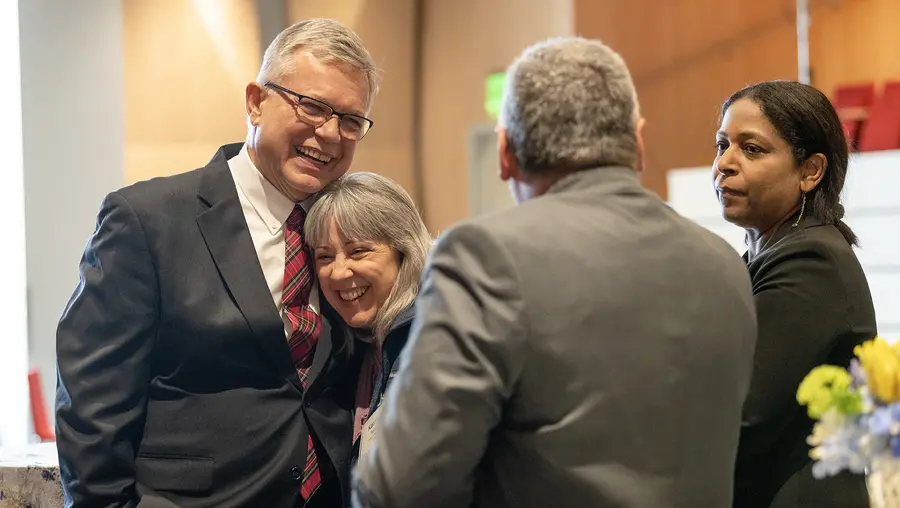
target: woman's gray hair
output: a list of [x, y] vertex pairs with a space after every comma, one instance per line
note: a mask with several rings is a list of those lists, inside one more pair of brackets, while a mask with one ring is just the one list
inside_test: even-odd
[[562, 170], [576, 170], [609, 165], [635, 167], [637, 162], [636, 123], [639, 115], [635, 88], [625, 63], [619, 55], [601, 42], [577, 37], [551, 38], [527, 48], [509, 68], [499, 116], [499, 124], [506, 129], [508, 140], [519, 165], [524, 171], [535, 172]]
[[313, 18], [296, 23], [282, 31], [270, 44], [264, 54], [257, 80], [260, 84], [269, 81], [275, 81], [291, 71], [292, 58], [298, 50], [307, 50], [314, 56], [326, 62], [346, 66], [365, 75], [368, 85], [367, 104], [370, 108], [379, 88], [378, 70], [372, 57], [357, 34], [347, 27], [332, 19], [322, 18]]
[[388, 178], [367, 171], [347, 174], [329, 184], [319, 193], [305, 220], [305, 236], [307, 244], [314, 248], [328, 244], [330, 223], [333, 219], [338, 230], [348, 239], [384, 242], [400, 254], [400, 264], [398, 276], [390, 293], [376, 314], [373, 332], [376, 340], [383, 340], [397, 316], [413, 302], [418, 294], [420, 280], [433, 239], [428, 232], [411, 197], [403, 188]]

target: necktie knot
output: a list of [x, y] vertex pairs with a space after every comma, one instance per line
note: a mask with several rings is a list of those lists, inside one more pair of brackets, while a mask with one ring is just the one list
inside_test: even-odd
[[293, 229], [298, 230], [302, 228], [305, 220], [306, 212], [303, 208], [300, 203], [295, 204], [295, 205], [287, 219], [286, 223]]

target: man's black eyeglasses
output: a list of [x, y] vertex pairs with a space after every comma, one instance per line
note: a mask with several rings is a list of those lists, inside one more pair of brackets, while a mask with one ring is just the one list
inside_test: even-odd
[[263, 86], [279, 91], [296, 99], [297, 112], [302, 120], [309, 125], [317, 128], [324, 124], [334, 116], [338, 116], [339, 130], [343, 138], [357, 141], [363, 138], [374, 124], [373, 120], [351, 113], [341, 113], [336, 111], [329, 105], [317, 99], [303, 95], [271, 82], [266, 82]]

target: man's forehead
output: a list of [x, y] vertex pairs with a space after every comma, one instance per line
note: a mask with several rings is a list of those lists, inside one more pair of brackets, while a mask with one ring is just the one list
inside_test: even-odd
[[330, 58], [319, 57], [308, 51], [300, 50], [291, 59], [292, 66], [286, 70], [283, 80], [285, 86], [299, 93], [319, 100], [328, 104], [340, 112], [364, 115], [368, 112], [369, 85], [366, 73], [346, 63]]

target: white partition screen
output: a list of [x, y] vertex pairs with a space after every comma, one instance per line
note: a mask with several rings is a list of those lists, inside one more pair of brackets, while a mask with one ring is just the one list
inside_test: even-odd
[[[875, 306], [879, 334], [889, 339], [900, 340], [900, 242], [900, 204], [895, 195], [896, 189], [900, 188], [900, 151], [885, 151], [854, 154], [851, 158], [846, 184], [842, 197], [846, 212], [845, 221], [854, 229], [860, 240], [860, 246], [856, 251], [867, 277]], [[740, 252], [744, 252], [743, 231], [723, 220], [712, 186], [711, 167], [674, 169], [668, 173], [668, 192], [670, 205], [677, 211], [723, 237]]]
[[478, 125], [471, 129], [469, 139], [469, 155], [470, 159], [469, 176], [469, 190], [470, 216], [477, 216], [500, 210], [514, 205], [508, 186], [499, 177], [499, 161], [497, 149], [497, 137], [492, 125]]
[[0, 97], [4, 98], [6, 106], [3, 120], [0, 124], [0, 148], [4, 161], [0, 170], [4, 192], [0, 205], [0, 216], [3, 222], [3, 247], [0, 251], [0, 264], [3, 268], [3, 282], [0, 286], [0, 377], [0, 445], [17, 447], [27, 443], [29, 431], [28, 414], [29, 405], [27, 380], [28, 354], [26, 287], [26, 263], [21, 88], [18, 1], [0, 2], [0, 67], [3, 77], [0, 81]]

